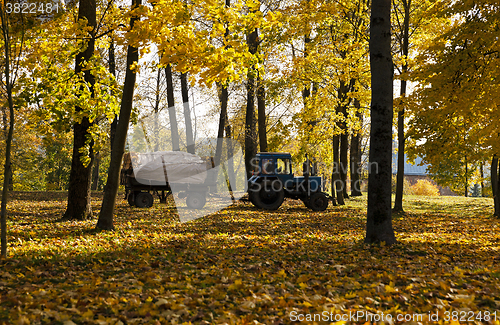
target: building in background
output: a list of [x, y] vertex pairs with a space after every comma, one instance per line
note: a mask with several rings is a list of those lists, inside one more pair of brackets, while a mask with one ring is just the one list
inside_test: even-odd
[[[439, 185], [428, 176], [427, 171], [427, 164], [422, 164], [422, 160], [419, 156], [415, 160], [415, 164], [408, 163], [407, 157], [405, 153], [404, 178], [412, 185], [416, 184], [418, 180], [427, 180], [436, 185], [438, 188], [441, 196], [458, 196], [448, 187], [443, 187]], [[393, 151], [392, 162], [392, 174], [397, 176], [397, 160], [398, 156], [397, 151]]]

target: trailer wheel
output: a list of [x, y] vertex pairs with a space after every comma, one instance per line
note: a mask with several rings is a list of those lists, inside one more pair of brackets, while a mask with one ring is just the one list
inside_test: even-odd
[[312, 194], [309, 201], [307, 206], [314, 211], [324, 211], [327, 209], [328, 205], [328, 198], [325, 193], [319, 192], [315, 192], [317, 193]]
[[204, 207], [206, 203], [206, 197], [204, 193], [196, 192], [190, 192], [187, 196], [186, 201], [186, 205], [190, 208], [196, 209], [200, 209]]
[[140, 208], [148, 208], [152, 206], [153, 204], [153, 197], [150, 193], [146, 192], [141, 192], [137, 194], [135, 198], [135, 205]]
[[271, 210], [276, 210], [280, 207], [284, 200], [284, 190], [282, 186], [273, 186], [272, 181], [263, 181], [258, 188], [256, 187], [249, 191], [249, 197], [251, 202], [257, 207], [262, 209]]
[[127, 199], [129, 205], [131, 206], [135, 206], [135, 195], [136, 193], [132, 191], [131, 190], [128, 194]]

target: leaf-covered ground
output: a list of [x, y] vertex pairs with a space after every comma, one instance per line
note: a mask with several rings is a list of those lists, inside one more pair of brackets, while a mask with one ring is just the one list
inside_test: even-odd
[[[178, 223], [172, 206], [156, 204], [150, 209], [131, 208], [121, 200], [116, 213], [116, 232], [97, 232], [93, 230], [96, 220], [81, 222], [57, 222], [65, 208], [65, 196], [57, 193], [14, 193], [9, 209], [9, 259], [0, 261], [0, 324], [248, 324], [333, 323], [361, 324], [368, 321], [389, 323], [467, 323], [500, 324], [499, 220], [492, 218], [491, 200], [474, 198], [410, 197], [405, 200], [406, 215], [394, 216], [394, 226], [399, 243], [391, 247], [371, 247], [363, 244], [366, 198], [349, 199], [344, 207], [330, 207], [324, 213], [315, 213], [290, 200], [276, 212], [259, 211], [248, 203], [240, 203], [210, 216], [185, 224]], [[96, 197], [93, 204], [95, 213], [100, 208], [100, 199]]]

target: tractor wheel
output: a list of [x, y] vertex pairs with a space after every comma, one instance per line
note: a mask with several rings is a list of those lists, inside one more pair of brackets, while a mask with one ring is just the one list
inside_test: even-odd
[[317, 192], [313, 194], [312, 194], [310, 198], [307, 206], [314, 211], [324, 211], [327, 209], [329, 200], [326, 194], [325, 194], [321, 192]]
[[186, 200], [186, 204], [189, 208], [196, 209], [200, 209], [204, 207], [206, 203], [206, 197], [204, 193], [196, 192], [190, 192], [187, 196]]
[[280, 207], [284, 200], [284, 190], [280, 183], [278, 187], [273, 188], [272, 181], [265, 181], [260, 184], [260, 188], [249, 191], [250, 201], [257, 207], [262, 209], [271, 210], [276, 210]]
[[150, 193], [146, 192], [139, 192], [135, 197], [135, 205], [140, 208], [148, 208], [152, 206], [154, 201], [153, 197]]
[[248, 198], [250, 202], [254, 205], [256, 205], [254, 201], [255, 192], [256, 192], [258, 187], [254, 185], [253, 185], [251, 186], [250, 186], [247, 192], [248, 192]]

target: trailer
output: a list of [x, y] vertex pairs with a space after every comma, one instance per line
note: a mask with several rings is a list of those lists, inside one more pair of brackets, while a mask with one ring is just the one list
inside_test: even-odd
[[208, 193], [216, 189], [217, 173], [219, 169], [215, 168], [213, 157], [200, 157], [189, 153], [177, 151], [162, 151], [160, 152], [138, 153], [130, 152], [125, 154], [120, 175], [120, 184], [125, 186], [125, 197], [130, 206], [144, 208], [151, 207], [154, 202], [154, 194], [158, 197], [160, 203], [166, 203], [167, 198], [175, 191], [179, 198], [186, 198], [187, 208], [200, 209], [204, 207]]

